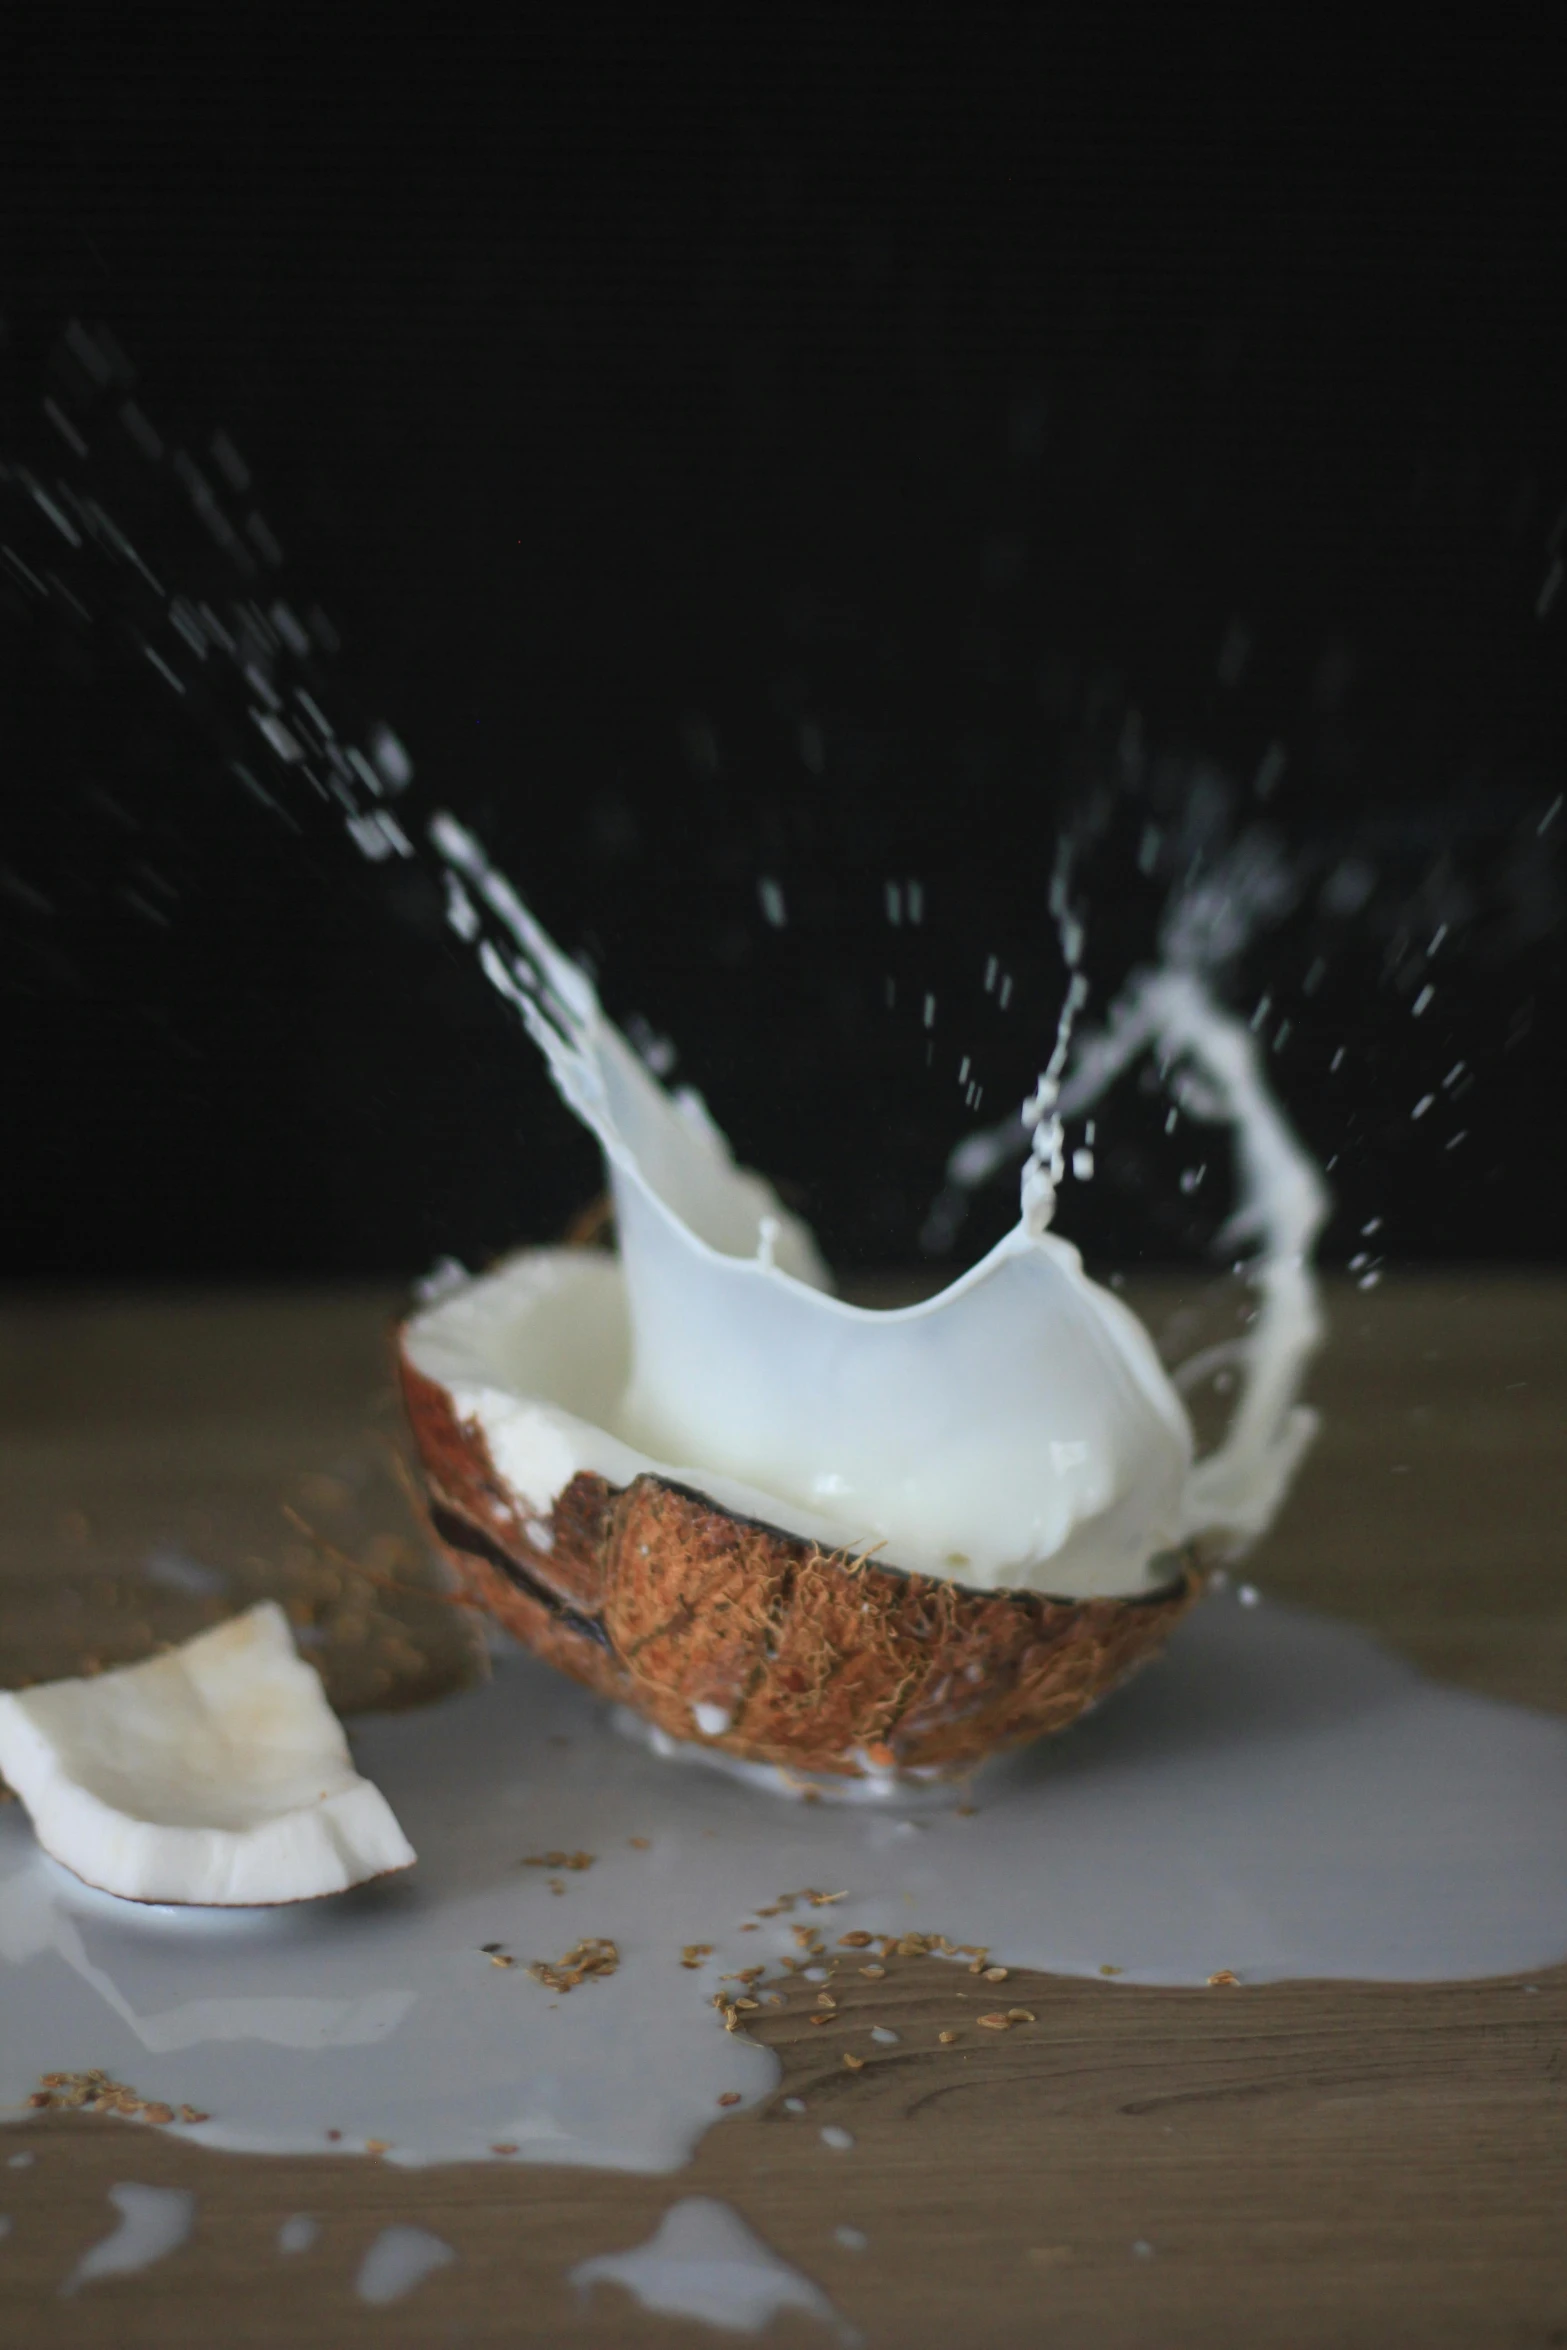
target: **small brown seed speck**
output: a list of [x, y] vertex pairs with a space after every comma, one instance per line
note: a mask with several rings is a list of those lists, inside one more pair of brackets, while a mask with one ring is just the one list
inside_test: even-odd
[[1124, 1971], [1120, 1966], [1109, 1964], [1102, 1964], [1097, 1971], [1102, 1977], [1111, 1978], [1121, 1975]]
[[857, 1930], [844, 1933], [839, 1938], [839, 1944], [844, 1947], [863, 1948], [871, 1945], [873, 1938], [868, 1932]]
[[938, 2033], [938, 2039], [941, 2045], [950, 2045], [957, 2041], [958, 2035], [957, 2030], [945, 2029]]
[[1009, 1970], [1001, 1966], [992, 1966], [982, 1970], [984, 1978], [987, 1982], [996, 1983], [1002, 1982], [1008, 1979]]
[[865, 2068], [866, 2059], [845, 2051], [842, 2058], [843, 2066], [853, 2072], [857, 2072]]
[[1037, 2019], [1033, 2011], [1018, 2007], [1007, 2011], [1008, 2020], [1013, 2023], [1034, 2023]]
[[159, 2102], [146, 2104], [142, 2109], [145, 2117], [149, 2122], [160, 2125], [172, 2122], [174, 2118], [173, 2109], [166, 2104]]
[[627, 1840], [631, 1848], [644, 1851], [651, 1848], [651, 1840], [641, 1836], [634, 1836]]
[[1211, 1974], [1207, 1979], [1209, 1987], [1219, 1987], [1238, 1986], [1239, 1978], [1233, 1970], [1226, 1968]]
[[993, 2011], [979, 2017], [977, 2021], [981, 2027], [998, 2031], [1006, 2031], [1011, 2028], [1010, 2019], [1004, 2012]]
[[885, 1977], [887, 1970], [883, 1964], [873, 1963], [862, 1967], [859, 1971], [862, 1976], [871, 1979], [880, 1979]]
[[719, 2095], [717, 2102], [720, 2107], [732, 2107], [738, 2105], [741, 2101], [741, 2095], [737, 2092], [726, 2092]]
[[517, 2153], [517, 2145], [512, 2142], [500, 2142], [492, 2145], [490, 2150], [494, 2154], [502, 2156]]

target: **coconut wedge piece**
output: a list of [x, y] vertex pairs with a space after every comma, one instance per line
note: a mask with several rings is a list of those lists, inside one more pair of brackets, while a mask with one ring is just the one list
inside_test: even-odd
[[380, 1791], [355, 1771], [342, 1726], [328, 1704], [317, 1673], [297, 1655], [282, 1609], [267, 1602], [153, 1660], [86, 1679], [71, 1679], [0, 1695], [0, 1771], [27, 1808], [42, 1848], [91, 1886], [140, 1902], [227, 1907], [291, 1903], [327, 1895], [411, 1865], [417, 1857]]

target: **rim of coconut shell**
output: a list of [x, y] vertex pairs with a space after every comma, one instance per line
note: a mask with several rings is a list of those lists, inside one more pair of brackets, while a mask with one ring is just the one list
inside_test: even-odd
[[394, 1325], [393, 1356], [428, 1497], [427, 1524], [464, 1597], [548, 1663], [630, 1709], [668, 1737], [749, 1763], [846, 1780], [896, 1774], [962, 1777], [994, 1754], [1066, 1728], [1156, 1652], [1208, 1581], [1195, 1545], [1171, 1557], [1171, 1576], [1153, 1589], [1095, 1599], [979, 1588], [817, 1543], [718, 1502], [695, 1485], [649, 1470], [618, 1486], [588, 1469], [574, 1472], [544, 1513], [507, 1483], [478, 1420], [460, 1420], [449, 1388], [411, 1361], [407, 1341], [417, 1311]]

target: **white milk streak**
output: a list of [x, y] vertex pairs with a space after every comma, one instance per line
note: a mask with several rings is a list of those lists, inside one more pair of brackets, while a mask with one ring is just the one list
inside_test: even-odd
[[121, 2214], [119, 2226], [84, 2254], [61, 2287], [62, 2295], [74, 2295], [83, 2285], [101, 2277], [136, 2272], [163, 2258], [184, 2242], [190, 2233], [195, 2213], [195, 2196], [189, 2191], [129, 2182], [114, 2185], [109, 2191], [109, 2200]]
[[644, 2307], [664, 2314], [693, 2316], [716, 2328], [758, 2332], [782, 2310], [797, 2310], [833, 2328], [843, 2344], [858, 2343], [861, 2335], [841, 2319], [822, 2290], [771, 2250], [730, 2206], [709, 2197], [690, 2197], [671, 2207], [648, 2242], [623, 2252], [600, 2255], [581, 2261], [568, 2274], [584, 2297], [600, 2282], [624, 2285]]
[[417, 2226], [399, 2225], [384, 2228], [366, 2253], [358, 2271], [355, 2288], [359, 2298], [376, 2305], [386, 2305], [404, 2298], [430, 2274], [456, 2260], [455, 2249], [431, 2232]]

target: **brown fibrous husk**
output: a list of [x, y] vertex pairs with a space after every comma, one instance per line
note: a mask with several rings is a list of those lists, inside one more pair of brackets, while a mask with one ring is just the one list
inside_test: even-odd
[[[1059, 1599], [1028, 1591], [981, 1590], [832, 1550], [723, 1508], [697, 1491], [650, 1472], [619, 1488], [589, 1471], [572, 1476], [545, 1520], [505, 1484], [477, 1422], [459, 1420], [447, 1390], [418, 1371], [399, 1346], [398, 1361], [407, 1413], [426, 1481], [429, 1523], [463, 1594], [536, 1654], [600, 1695], [620, 1702], [675, 1739], [696, 1742], [745, 1761], [849, 1778], [882, 1768], [960, 1776], [999, 1750], [1062, 1730], [1157, 1650], [1205, 1581], [1194, 1554], [1159, 1591], [1122, 1598]], [[720, 1708], [729, 1726], [705, 1736], [695, 1722], [698, 1705]]]

